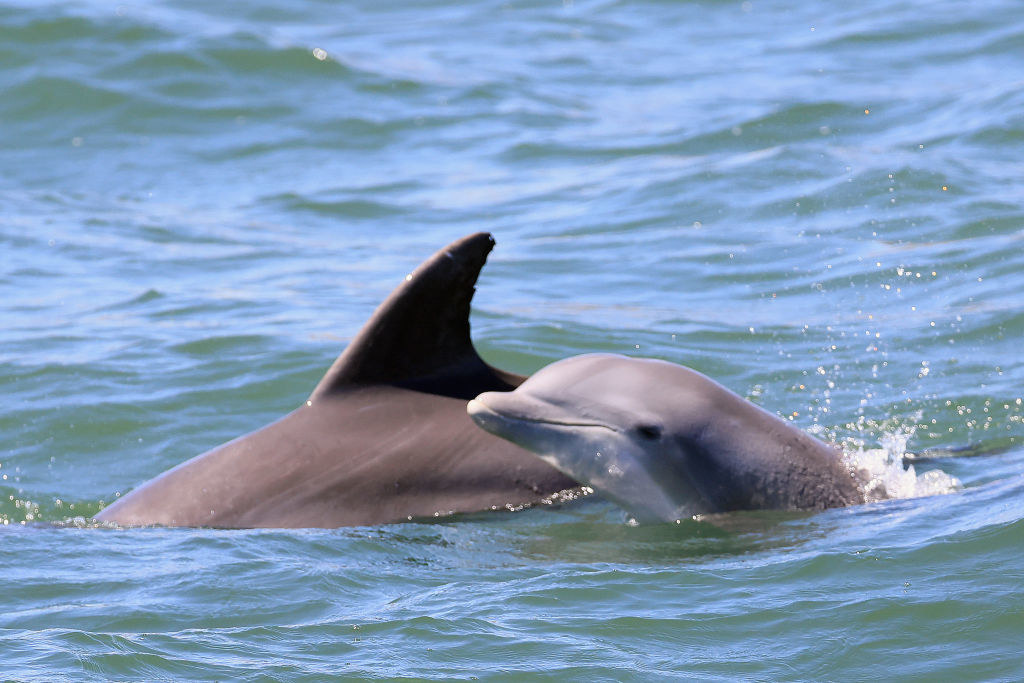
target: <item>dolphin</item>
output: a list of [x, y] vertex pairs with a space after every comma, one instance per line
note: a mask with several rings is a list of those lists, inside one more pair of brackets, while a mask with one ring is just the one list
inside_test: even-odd
[[185, 462], [136, 488], [95, 515], [97, 520], [130, 526], [141, 525], [231, 527], [334, 527], [377, 524], [454, 513], [517, 507], [550, 500], [559, 492], [579, 488], [578, 483], [521, 448], [478, 429], [466, 414], [466, 401], [483, 392], [512, 390], [526, 378], [491, 367], [476, 353], [470, 337], [469, 312], [477, 278], [495, 242], [489, 234], [479, 233], [457, 240], [424, 262], [385, 300], [325, 374], [306, 401], [284, 418]]
[[815, 510], [864, 503], [860, 475], [844, 465], [839, 450], [806, 434], [780, 418], [752, 404], [697, 371], [665, 361], [606, 354], [589, 354], [561, 360], [541, 369], [512, 391], [483, 393], [468, 403], [468, 414], [483, 429], [532, 451], [541, 459], [621, 506], [638, 522], [674, 521], [707, 513], [760, 509]]

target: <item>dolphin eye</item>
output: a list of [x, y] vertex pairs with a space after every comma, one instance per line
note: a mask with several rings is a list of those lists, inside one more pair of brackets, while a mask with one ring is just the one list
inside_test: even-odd
[[662, 430], [659, 426], [651, 424], [643, 424], [636, 427], [636, 431], [640, 437], [652, 441], [660, 439], [662, 434]]

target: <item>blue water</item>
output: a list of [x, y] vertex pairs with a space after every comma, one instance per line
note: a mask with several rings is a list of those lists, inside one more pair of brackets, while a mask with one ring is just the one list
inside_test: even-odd
[[[864, 2], [845, 8], [796, 2], [661, 2], [388, 3], [0, 2], [0, 393], [0, 674], [13, 680], [321, 680], [328, 677], [628, 680], [1016, 680], [1024, 677], [1024, 388], [1024, 163], [1024, 5], [1016, 2]], [[882, 460], [898, 498], [820, 514], [740, 513], [677, 525], [629, 526], [621, 510], [593, 497], [561, 506], [366, 528], [280, 531], [100, 528], [89, 518], [118, 495], [186, 459], [279, 417], [299, 404], [379, 302], [426, 256], [460, 235], [491, 231], [498, 242], [479, 283], [472, 321], [477, 348], [495, 365], [526, 374], [565, 356], [601, 349], [686, 363], [859, 458]]]

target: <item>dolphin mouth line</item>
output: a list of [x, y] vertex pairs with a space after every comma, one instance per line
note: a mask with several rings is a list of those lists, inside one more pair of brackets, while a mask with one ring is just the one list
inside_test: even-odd
[[471, 399], [467, 407], [476, 407], [491, 415], [508, 421], [532, 424], [571, 427], [587, 427], [600, 428], [615, 432], [620, 431], [612, 426], [597, 422], [575, 421], [547, 419], [537, 419], [526, 417], [511, 416], [505, 413], [498, 412], [482, 401], [478, 399]]

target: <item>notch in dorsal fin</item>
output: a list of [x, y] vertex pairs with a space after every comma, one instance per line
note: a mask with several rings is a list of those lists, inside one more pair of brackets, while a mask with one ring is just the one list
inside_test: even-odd
[[458, 240], [437, 252], [409, 275], [377, 309], [343, 353], [339, 356], [312, 393], [311, 400], [355, 386], [386, 384], [468, 399], [486, 390], [510, 390], [522, 382], [524, 378], [492, 368], [481, 359], [472, 345], [469, 321], [470, 306], [478, 276], [495, 241], [488, 233], [478, 233]]

